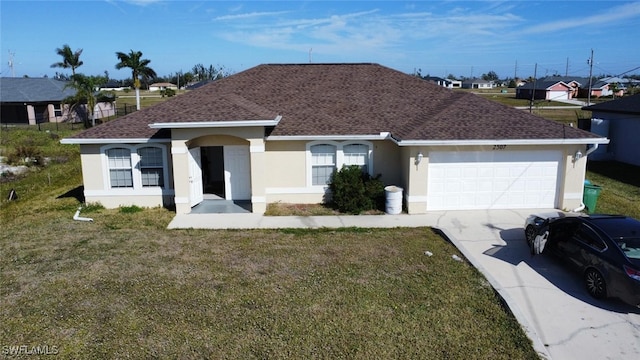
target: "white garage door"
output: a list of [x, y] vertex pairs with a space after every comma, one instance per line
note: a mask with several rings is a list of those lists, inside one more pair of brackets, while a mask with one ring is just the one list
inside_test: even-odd
[[568, 100], [568, 91], [549, 91], [549, 95], [548, 99], [551, 100]]
[[557, 151], [515, 151], [500, 150], [480, 152], [429, 152], [427, 210], [505, 209], [546, 208], [555, 208], [558, 187], [558, 176], [561, 153]]

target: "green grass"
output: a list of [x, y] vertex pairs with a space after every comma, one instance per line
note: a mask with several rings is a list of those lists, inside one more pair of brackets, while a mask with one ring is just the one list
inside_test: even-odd
[[590, 161], [588, 164], [588, 169], [586, 177], [592, 184], [601, 186], [602, 189], [597, 201], [596, 208], [596, 212], [600, 213], [617, 214], [621, 214], [640, 219], [640, 167], [616, 162], [596, 162]]

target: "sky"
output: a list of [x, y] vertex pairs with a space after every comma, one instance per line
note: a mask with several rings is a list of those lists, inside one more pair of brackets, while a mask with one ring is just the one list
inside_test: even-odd
[[640, 1], [539, 0], [440, 1], [182, 1], [146, 0], [24, 1], [1, 0], [0, 5], [0, 76], [52, 77], [57, 72], [70, 74], [70, 70], [51, 68], [51, 64], [61, 61], [55, 50], [67, 43], [73, 50], [83, 49], [80, 59], [85, 63], [76, 71], [88, 75], [104, 75], [106, 70], [112, 79], [124, 79], [131, 76], [128, 69], [115, 70], [116, 52], [141, 51], [159, 77], [189, 71], [197, 64], [212, 65], [231, 75], [263, 63], [376, 63], [407, 73], [445, 77], [449, 75], [475, 77], [492, 71], [502, 78], [554, 75], [589, 76], [589, 60], [593, 49], [593, 75], [640, 74]]

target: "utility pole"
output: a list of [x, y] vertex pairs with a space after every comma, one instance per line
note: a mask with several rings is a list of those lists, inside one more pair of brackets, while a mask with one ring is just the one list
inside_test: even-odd
[[518, 63], [516, 59], [515, 63], [514, 74], [514, 81], [516, 81], [517, 77], [517, 75]]
[[587, 106], [591, 105], [590, 101], [592, 89], [592, 79], [593, 59], [593, 49], [591, 49], [591, 55], [589, 60], [588, 61], [588, 62], [590, 66], [589, 80], [588, 97]]
[[566, 65], [565, 76], [566, 77], [568, 77], [569, 62], [569, 58], [567, 57]]
[[8, 64], [11, 71], [11, 77], [15, 77], [14, 62], [14, 58], [15, 52], [12, 53], [9, 49], [9, 57]]
[[532, 92], [531, 96], [529, 110], [531, 114], [532, 112], [532, 108], [534, 103], [536, 87], [537, 79], [537, 63], [535, 64], [534, 73], [534, 79]]

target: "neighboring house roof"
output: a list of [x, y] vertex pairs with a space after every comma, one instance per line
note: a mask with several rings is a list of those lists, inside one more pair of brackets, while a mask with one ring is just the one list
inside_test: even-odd
[[558, 80], [538, 80], [533, 82], [529, 82], [519, 87], [519, 89], [533, 89], [535, 85], [535, 90], [548, 90], [550, 89], [557, 84], [560, 83], [569, 89], [570, 87], [568, 84], [562, 81]]
[[159, 83], [154, 83], [149, 86], [152, 87], [150, 86], [156, 87], [168, 87], [172, 86], [174, 87], [177, 85], [170, 83], [166, 82], [163, 82]]
[[235, 122], [239, 125], [251, 121], [280, 119], [268, 137], [367, 136], [372, 136], [387, 132], [398, 141], [434, 142], [458, 140], [508, 140], [591, 139], [599, 136], [524, 112], [520, 110], [488, 100], [473, 94], [453, 91], [410, 75], [376, 64], [274, 64], [258, 66], [208, 84], [200, 88], [77, 134], [69, 139], [87, 139], [95, 142], [101, 139], [135, 139], [164, 136], [159, 129], [149, 127], [154, 124], [166, 127], [213, 126], [217, 123], [228, 125]]
[[65, 89], [68, 82], [47, 78], [14, 78], [4, 77], [0, 79], [0, 102], [9, 103], [13, 103], [20, 102], [24, 103], [37, 102], [59, 102], [70, 96], [75, 95], [76, 91], [69, 87]]
[[445, 79], [440, 77], [426, 76], [422, 78], [425, 80], [430, 81], [438, 83], [443, 83], [447, 84], [451, 83], [451, 80], [449, 79]]
[[475, 78], [476, 79], [471, 79], [463, 81], [463, 84], [489, 84], [493, 82], [489, 81], [483, 79]]
[[635, 94], [637, 95], [628, 96], [620, 98], [615, 100], [609, 101], [604, 102], [589, 106], [584, 107], [581, 109], [585, 110], [601, 112], [622, 113], [640, 115], [640, 94]]
[[215, 81], [217, 80], [203, 80], [201, 81], [187, 85], [185, 89], [188, 90], [193, 90], [201, 87], [211, 82]]
[[101, 86], [102, 89], [115, 88], [120, 88], [125, 87], [127, 86], [123, 85], [121, 81], [110, 79], [107, 83]]

